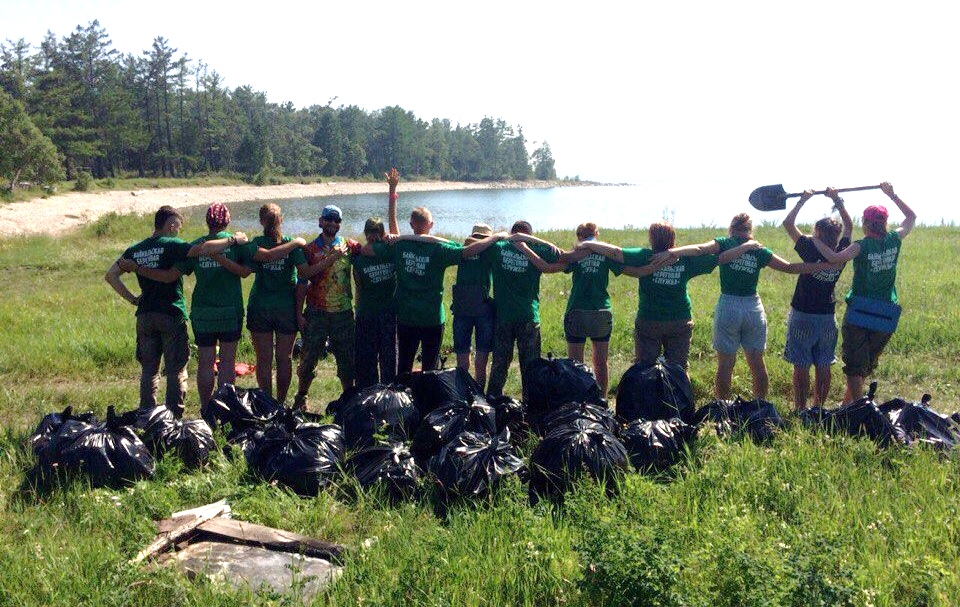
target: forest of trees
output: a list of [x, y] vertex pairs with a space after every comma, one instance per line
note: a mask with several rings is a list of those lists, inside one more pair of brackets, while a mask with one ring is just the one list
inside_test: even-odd
[[267, 183], [271, 176], [376, 176], [393, 166], [406, 175], [449, 180], [555, 179], [554, 160], [547, 142], [528, 155], [523, 132], [500, 119], [485, 117], [476, 124], [461, 125], [437, 118], [426, 121], [396, 105], [369, 112], [356, 106], [314, 105], [301, 109], [268, 101], [267, 94], [245, 86], [226, 88], [223, 76], [202, 61], [191, 59], [160, 36], [142, 54], [120, 54], [97, 20], [58, 40], [51, 32], [35, 47], [23, 39], [0, 43], [0, 175], [12, 190], [21, 181], [51, 182], [59, 178], [75, 179], [82, 171], [98, 178], [133, 175], [183, 177], [211, 173], [242, 174], [257, 183]]

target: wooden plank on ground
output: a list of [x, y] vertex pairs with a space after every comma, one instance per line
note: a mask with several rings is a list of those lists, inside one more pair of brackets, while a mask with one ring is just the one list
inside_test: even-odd
[[[163, 534], [146, 548], [138, 553], [131, 562], [138, 563], [161, 552], [188, 535], [194, 533], [197, 528], [204, 523], [220, 515], [227, 506], [224, 502], [219, 508], [206, 509], [204, 513], [193, 520], [186, 523], [167, 533]], [[190, 517], [178, 517], [182, 519]]]
[[302, 554], [308, 556], [338, 560], [344, 550], [343, 546], [296, 533], [285, 531], [234, 519], [215, 518], [204, 522], [198, 526], [198, 530], [219, 537], [267, 548]]

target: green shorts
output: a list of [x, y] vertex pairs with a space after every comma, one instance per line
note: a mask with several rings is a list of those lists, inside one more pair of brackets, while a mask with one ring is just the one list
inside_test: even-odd
[[844, 364], [843, 371], [846, 376], [860, 376], [865, 377], [871, 375], [877, 366], [880, 355], [891, 338], [892, 334], [863, 328], [849, 324], [845, 318], [842, 327], [842, 359]]

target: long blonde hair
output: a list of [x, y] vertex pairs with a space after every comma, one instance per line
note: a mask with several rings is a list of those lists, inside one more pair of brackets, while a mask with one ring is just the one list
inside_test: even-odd
[[283, 217], [281, 208], [276, 204], [273, 203], [263, 204], [259, 211], [259, 218], [264, 230], [264, 235], [278, 244], [282, 241], [281, 225]]

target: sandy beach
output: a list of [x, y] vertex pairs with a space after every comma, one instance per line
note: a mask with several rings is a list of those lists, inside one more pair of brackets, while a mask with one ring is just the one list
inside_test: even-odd
[[[131, 191], [125, 190], [90, 192], [74, 192], [0, 206], [0, 236], [32, 235], [40, 234], [57, 235], [112, 212], [125, 214], [130, 213], [149, 214], [165, 204], [179, 208], [209, 204], [213, 202], [272, 201], [300, 198], [355, 194], [386, 193], [386, 184], [382, 182], [330, 182], [309, 184], [289, 184], [270, 186], [231, 186], [164, 188]], [[483, 183], [431, 181], [400, 182], [399, 192], [481, 189], [553, 187], [559, 183], [538, 181]]]

